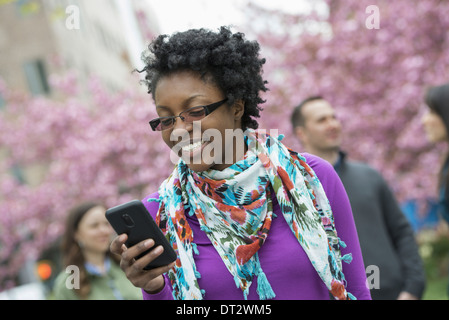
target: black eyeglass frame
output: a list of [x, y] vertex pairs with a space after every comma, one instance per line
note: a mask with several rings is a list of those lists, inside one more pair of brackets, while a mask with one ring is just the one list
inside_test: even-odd
[[[149, 123], [153, 131], [162, 131], [170, 129], [175, 124], [176, 118], [180, 118], [181, 120], [185, 121], [185, 116], [181, 116], [184, 114], [194, 109], [201, 108], [201, 107], [204, 109], [205, 113], [204, 117], [198, 120], [199, 121], [200, 121], [206, 117], [211, 113], [217, 109], [226, 102], [228, 101], [228, 98], [224, 98], [226, 99], [204, 106], [196, 106], [188, 109], [182, 112], [178, 115], [177, 116], [161, 117], [149, 121]], [[165, 120], [169, 120], [167, 119], [172, 119], [172, 124], [169, 128], [162, 130], [157, 130], [157, 128], [161, 122], [161, 121]]]

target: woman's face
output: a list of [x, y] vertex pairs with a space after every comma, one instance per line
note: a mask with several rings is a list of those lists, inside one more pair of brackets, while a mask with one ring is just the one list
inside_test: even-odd
[[[164, 141], [176, 156], [182, 157], [191, 170], [199, 172], [209, 169], [222, 170], [242, 158], [245, 152], [243, 144], [243, 133], [241, 129], [241, 120], [244, 110], [244, 103], [239, 101], [230, 106], [225, 103], [199, 121], [188, 123], [177, 117], [173, 127], [161, 132]], [[177, 116], [182, 112], [193, 107], [209, 105], [224, 100], [227, 96], [210, 80], [201, 79], [200, 74], [192, 71], [180, 71], [164, 77], [159, 80], [154, 94], [158, 117]], [[235, 139], [239, 143], [234, 143]], [[176, 158], [171, 160], [175, 162]]]
[[430, 109], [422, 116], [422, 121], [427, 137], [429, 141], [434, 143], [448, 140], [448, 134], [442, 118], [436, 113]]
[[97, 206], [86, 212], [80, 221], [75, 236], [82, 249], [97, 253], [105, 253], [108, 251], [112, 235], [113, 235], [114, 231], [105, 217], [105, 208], [101, 206]]

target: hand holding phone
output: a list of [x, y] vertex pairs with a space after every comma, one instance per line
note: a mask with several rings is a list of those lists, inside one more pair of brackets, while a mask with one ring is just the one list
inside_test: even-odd
[[[145, 240], [131, 247], [127, 248], [125, 244], [128, 238], [127, 234], [121, 234], [112, 241], [110, 248], [111, 252], [121, 256], [120, 267], [123, 271], [130, 282], [136, 287], [141, 288], [148, 293], [153, 294], [160, 292], [165, 287], [166, 283], [165, 279], [163, 275], [175, 266], [175, 262], [165, 266], [149, 270], [144, 270], [144, 267], [159, 256], [163, 250], [162, 246], [154, 247], [155, 243], [152, 239]], [[137, 261], [133, 258], [147, 250], [155, 248], [154, 249]]]
[[148, 239], [152, 239], [155, 243], [151, 248], [143, 252], [134, 258], [137, 260], [148, 254], [152, 250], [160, 246], [163, 246], [163, 252], [156, 258], [147, 264], [143, 269], [148, 270], [154, 269], [160, 267], [169, 265], [177, 259], [177, 256], [174, 250], [157, 225], [141, 201], [137, 200], [133, 200], [124, 204], [111, 208], [106, 211], [106, 218], [114, 229], [119, 235], [124, 233], [128, 235], [125, 244], [128, 248], [132, 247], [141, 242]]

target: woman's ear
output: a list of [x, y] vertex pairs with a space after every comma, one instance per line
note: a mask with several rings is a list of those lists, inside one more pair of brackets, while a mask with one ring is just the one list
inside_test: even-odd
[[243, 116], [245, 109], [245, 101], [240, 99], [234, 102], [233, 109], [235, 120], [241, 120], [241, 119]]

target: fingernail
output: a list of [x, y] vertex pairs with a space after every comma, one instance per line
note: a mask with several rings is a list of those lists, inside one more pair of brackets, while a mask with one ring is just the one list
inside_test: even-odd
[[162, 253], [163, 249], [163, 247], [161, 246], [159, 246], [155, 248], [154, 251], [155, 254], [158, 254]]
[[153, 246], [154, 245], [154, 241], [150, 239], [148, 241], [147, 239], [144, 243], [144, 246], [148, 248]]

